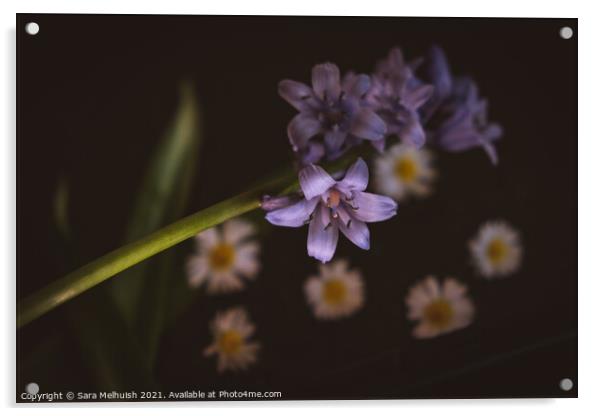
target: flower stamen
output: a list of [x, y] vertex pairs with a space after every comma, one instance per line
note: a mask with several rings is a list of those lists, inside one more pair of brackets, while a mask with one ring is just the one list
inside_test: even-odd
[[239, 332], [235, 330], [225, 330], [220, 336], [218, 342], [218, 347], [219, 351], [226, 355], [231, 356], [237, 354], [240, 350], [243, 344], [243, 338]]
[[324, 283], [322, 293], [323, 299], [327, 304], [334, 305], [338, 305], [342, 303], [345, 299], [347, 293], [347, 289], [344, 283], [340, 279], [336, 278], [337, 279], [332, 279]]
[[439, 329], [444, 329], [448, 327], [452, 320], [454, 312], [449, 302], [443, 298], [439, 298], [426, 307], [424, 311], [424, 316], [427, 322], [431, 325]]
[[498, 264], [503, 261], [506, 257], [508, 250], [508, 248], [504, 241], [498, 238], [491, 240], [487, 249], [487, 255], [490, 261], [495, 264]]
[[209, 256], [209, 261], [212, 268], [218, 270], [224, 270], [228, 269], [233, 265], [235, 256], [235, 250], [233, 246], [229, 244], [225, 243], [221, 243], [214, 247], [211, 252]]

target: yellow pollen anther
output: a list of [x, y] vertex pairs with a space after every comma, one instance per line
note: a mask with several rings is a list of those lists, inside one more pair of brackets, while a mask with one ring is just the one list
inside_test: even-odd
[[508, 252], [508, 247], [506, 243], [497, 237], [496, 239], [491, 240], [487, 248], [487, 256], [490, 261], [494, 264], [498, 264], [503, 261], [506, 257]]
[[322, 295], [324, 302], [328, 304], [333, 306], [341, 304], [345, 299], [347, 291], [345, 284], [339, 279], [337, 278], [326, 281], [323, 286]]
[[237, 354], [240, 350], [243, 344], [243, 339], [239, 332], [232, 330], [225, 330], [219, 337], [218, 343], [218, 347], [219, 351], [227, 355], [232, 355]]
[[337, 208], [340, 203], [340, 198], [341, 200], [340, 194], [338, 191], [333, 189], [329, 191], [329, 195], [327, 201], [327, 206], [331, 208]]
[[449, 326], [452, 320], [454, 313], [452, 308], [449, 302], [443, 298], [439, 298], [427, 306], [424, 311], [424, 317], [427, 322], [431, 325], [439, 329], [444, 329]]
[[407, 157], [403, 157], [398, 159], [395, 165], [395, 173], [399, 179], [403, 182], [409, 182], [414, 181], [416, 177], [418, 172], [418, 168], [416, 162], [411, 158]]
[[209, 256], [210, 265], [213, 269], [222, 270], [227, 269], [231, 267], [234, 261], [235, 255], [235, 251], [233, 245], [222, 243], [213, 248]]

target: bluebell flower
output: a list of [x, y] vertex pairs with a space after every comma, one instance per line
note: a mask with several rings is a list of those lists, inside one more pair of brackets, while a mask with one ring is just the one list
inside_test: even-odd
[[482, 146], [493, 163], [497, 165], [498, 157], [493, 142], [499, 139], [503, 133], [501, 126], [488, 120], [488, 103], [486, 99], [479, 97], [477, 84], [469, 77], [452, 77], [446, 57], [441, 48], [434, 46], [429, 52], [424, 67], [426, 81], [434, 85], [435, 89], [433, 95], [427, 104], [421, 109], [423, 120], [428, 132], [428, 140], [435, 146], [451, 152], [459, 152]]
[[372, 109], [361, 105], [360, 101], [370, 88], [370, 78], [366, 75], [351, 75], [342, 84], [338, 67], [330, 62], [314, 66], [312, 70], [312, 87], [296, 81], [288, 80], [281, 81], [278, 86], [279, 94], [300, 112], [288, 124], [288, 136], [293, 149], [299, 156], [303, 164], [315, 163], [324, 158], [331, 160], [336, 159], [358, 140], [381, 140], [386, 132], [386, 124]]
[[313, 164], [308, 165], [299, 172], [299, 183], [304, 198], [286, 207], [273, 210], [266, 214], [266, 219], [274, 225], [290, 227], [300, 227], [309, 223], [307, 246], [308, 255], [317, 259], [324, 263], [331, 260], [335, 252], [340, 230], [352, 243], [367, 251], [370, 246], [370, 233], [366, 223], [386, 220], [397, 214], [397, 203], [389, 197], [364, 192], [368, 184], [368, 167], [362, 159], [358, 159], [346, 172], [344, 177], [339, 181], [335, 180], [322, 168]]
[[[393, 48], [386, 59], [377, 64], [376, 70], [372, 77], [372, 86], [366, 97], [367, 104], [376, 111], [379, 116], [386, 122], [388, 135], [397, 135], [402, 142], [420, 147], [426, 142], [426, 136], [421, 123], [421, 118], [418, 111], [429, 99], [433, 92], [433, 87], [420, 81], [415, 78], [411, 65], [405, 62], [399, 48]], [[379, 151], [384, 151], [385, 139], [372, 142]]]

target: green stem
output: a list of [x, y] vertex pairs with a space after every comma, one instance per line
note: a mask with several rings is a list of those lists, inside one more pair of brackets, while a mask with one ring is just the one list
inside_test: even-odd
[[139, 240], [115, 250], [65, 276], [26, 298], [18, 307], [17, 327], [21, 327], [70, 299], [126, 269], [193, 236], [201, 231], [221, 223], [231, 218], [245, 213], [259, 207], [260, 203], [259, 195], [255, 192], [246, 192], [193, 214], [159, 230]]
[[[246, 213], [260, 207], [260, 197], [268, 192], [281, 191], [282, 189], [293, 190], [298, 187], [296, 173], [289, 168], [251, 190], [223, 201], [173, 223], [138, 240], [113, 251], [57, 280], [19, 302], [17, 313], [17, 329], [38, 318], [58, 306], [126, 269], [195, 235], [200, 232], [232, 218]], [[358, 156], [358, 152], [354, 152], [327, 167], [328, 171], [336, 171], [346, 167], [348, 163]]]

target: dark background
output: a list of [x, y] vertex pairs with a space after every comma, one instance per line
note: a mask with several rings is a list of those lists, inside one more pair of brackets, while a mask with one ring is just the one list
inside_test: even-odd
[[[315, 321], [305, 300], [301, 285], [317, 266], [305, 253], [306, 230], [269, 227], [262, 251], [263, 271], [242, 293], [210, 297], [202, 294], [164, 331], [153, 376], [163, 391], [228, 389], [282, 392], [285, 399], [350, 398], [537, 397], [574, 397], [577, 393], [577, 92], [577, 21], [573, 19], [501, 19], [47, 15], [18, 15], [18, 285], [19, 300], [67, 272], [53, 236], [53, 196], [60, 178], [68, 179], [70, 220], [78, 238], [78, 264], [83, 264], [121, 245], [134, 198], [150, 156], [174, 113], [180, 80], [191, 79], [204, 112], [204, 140], [196, 177], [196, 190], [186, 211], [191, 213], [243, 190], [253, 181], [292, 161], [285, 127], [295, 111], [277, 95], [277, 81], [287, 78], [309, 82], [311, 66], [324, 61], [336, 62], [342, 70], [368, 71], [396, 45], [410, 58], [421, 56], [433, 42], [444, 47], [455, 74], [473, 75], [490, 102], [490, 117], [504, 126], [505, 134], [499, 145], [500, 165], [494, 168], [480, 149], [460, 154], [436, 153], [439, 176], [432, 197], [402, 204], [396, 219], [371, 226], [373, 248], [365, 253], [342, 238], [337, 253], [362, 270], [366, 281], [366, 305], [355, 317], [333, 322]], [[39, 382], [42, 391], [99, 391], [91, 367], [104, 365], [78, 347], [69, 319], [78, 314], [76, 301], [60, 307], [17, 332], [17, 393], [30, 381]], [[428, 274], [455, 276], [468, 284], [477, 307], [477, 318], [470, 328], [430, 340], [411, 339], [403, 301], [409, 285]], [[211, 342], [208, 325], [217, 310], [244, 304], [257, 326], [256, 338], [264, 345], [257, 365], [245, 373], [217, 375], [215, 360], [202, 358], [201, 350]], [[470, 264], [466, 244], [485, 220], [505, 219], [521, 231], [526, 254], [521, 270], [509, 278], [490, 282], [477, 278]], [[41, 25], [38, 36], [25, 35], [22, 27], [31, 20]], [[559, 390], [558, 382], [567, 376], [576, 383], [571, 393]], [[570, 41], [559, 38], [559, 29], [569, 24], [576, 34]], [[90, 320], [87, 324], [93, 331], [100, 323]], [[172, 278], [184, 279], [180, 267]], [[190, 243], [179, 245], [189, 253]], [[96, 288], [83, 296], [93, 297]]]

